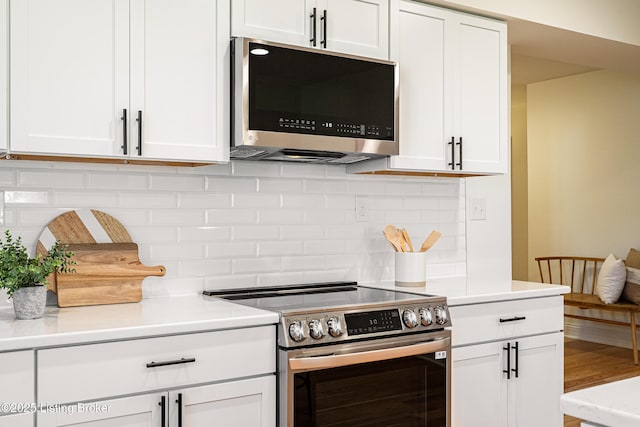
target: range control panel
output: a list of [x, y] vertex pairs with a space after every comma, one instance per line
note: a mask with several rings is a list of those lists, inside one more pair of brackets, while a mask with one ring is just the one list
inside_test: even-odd
[[435, 304], [407, 305], [393, 308], [349, 311], [286, 315], [282, 317], [278, 339], [279, 346], [287, 348], [310, 346], [322, 344], [334, 343], [365, 338], [371, 338], [410, 333], [440, 330], [451, 325], [448, 307], [440, 302]]

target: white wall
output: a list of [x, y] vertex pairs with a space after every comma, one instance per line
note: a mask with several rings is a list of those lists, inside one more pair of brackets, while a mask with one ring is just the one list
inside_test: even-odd
[[[606, 257], [610, 252], [623, 259], [631, 247], [640, 248], [640, 235], [637, 224], [640, 217], [640, 200], [637, 196], [640, 179], [640, 143], [640, 76], [603, 71], [584, 74], [528, 85], [527, 101], [529, 208], [529, 278], [538, 281], [538, 272], [533, 260], [536, 256], [573, 255]], [[630, 347], [629, 329], [574, 320], [566, 320], [566, 336]], [[590, 313], [605, 318], [628, 321], [626, 316], [600, 312]]]
[[[33, 247], [45, 225], [58, 215], [70, 209], [91, 208], [105, 211], [120, 221], [139, 245], [141, 262], [148, 265], [166, 265], [167, 275], [163, 278], [147, 278], [143, 286], [144, 297], [200, 292], [204, 289], [339, 280], [379, 281], [393, 279], [393, 251], [382, 235], [383, 226], [390, 223], [407, 228], [417, 246], [432, 229], [439, 229], [444, 236], [428, 254], [427, 277], [461, 276], [466, 271], [465, 222], [465, 180], [456, 179], [380, 177], [346, 175], [344, 166], [329, 166], [244, 162], [200, 168], [182, 168], [36, 162], [2, 161], [0, 165], [0, 191], [4, 191], [5, 226]], [[366, 196], [370, 207], [368, 222], [355, 222], [355, 196]]]

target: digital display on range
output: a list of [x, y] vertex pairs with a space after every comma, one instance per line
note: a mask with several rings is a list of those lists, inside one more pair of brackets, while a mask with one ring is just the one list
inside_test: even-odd
[[344, 314], [348, 335], [357, 335], [389, 331], [402, 330], [402, 326], [399, 312], [396, 308], [392, 310], [386, 310], [358, 313], [354, 313]]

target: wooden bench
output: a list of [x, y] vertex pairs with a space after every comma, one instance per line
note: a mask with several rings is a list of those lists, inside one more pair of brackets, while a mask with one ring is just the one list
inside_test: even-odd
[[542, 257], [534, 258], [538, 264], [541, 282], [568, 285], [572, 289], [571, 293], [564, 295], [564, 304], [582, 309], [590, 309], [629, 313], [629, 322], [605, 319], [583, 315], [569, 313], [565, 313], [565, 317], [630, 327], [632, 343], [634, 364], [638, 366], [638, 348], [636, 330], [636, 313], [640, 312], [640, 305], [621, 301], [611, 304], [606, 304], [601, 301], [596, 292], [596, 283], [599, 270], [605, 258], [557, 256], [553, 257]]

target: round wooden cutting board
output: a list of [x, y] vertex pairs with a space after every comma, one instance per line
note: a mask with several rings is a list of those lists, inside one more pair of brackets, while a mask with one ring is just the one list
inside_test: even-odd
[[37, 244], [36, 253], [44, 256], [56, 241], [68, 245], [68, 249], [74, 252], [75, 273], [54, 273], [48, 279], [49, 289], [57, 294], [59, 307], [63, 307], [131, 302], [139, 302], [142, 298], [141, 281], [148, 276], [163, 276], [166, 271], [164, 266], [147, 267], [141, 263], [138, 256], [138, 248], [124, 226], [109, 214], [93, 209], [67, 211], [50, 222], [41, 233]]

